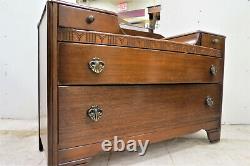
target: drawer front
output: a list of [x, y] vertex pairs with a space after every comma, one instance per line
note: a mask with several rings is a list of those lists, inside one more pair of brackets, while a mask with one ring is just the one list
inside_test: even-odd
[[[187, 54], [175, 53], [164, 51], [158, 51], [142, 49], [117, 47], [92, 45], [61, 43], [59, 44], [59, 83], [62, 85], [73, 85], [96, 84], [151, 84], [174, 83], [217, 83], [222, 81], [222, 62], [221, 58], [215, 58], [204, 56], [200, 56]], [[102, 72], [98, 74], [91, 69], [89, 64], [93, 61], [96, 56], [103, 62], [104, 68]], [[214, 76], [211, 72], [211, 66], [217, 71]]]
[[221, 50], [225, 50], [224, 49], [225, 38], [221, 36], [212, 35], [210, 34], [202, 33], [201, 44], [202, 46], [206, 47], [213, 48]]
[[106, 32], [114, 33], [118, 33], [119, 31], [119, 26], [117, 16], [111, 14], [103, 13], [95, 11], [85, 9], [74, 7], [62, 5], [59, 5], [59, 26], [64, 27], [68, 27], [72, 28], [88, 30]]
[[[147, 133], [162, 129], [168, 129], [182, 127], [193, 124], [205, 123], [207, 121], [218, 120], [220, 116], [221, 100], [221, 85], [217, 84], [187, 84], [183, 85], [162, 85], [120, 86], [89, 86], [59, 87], [59, 149], [63, 149], [73, 147], [100, 142], [105, 139], [111, 139], [115, 136], [124, 137], [128, 137]], [[97, 114], [93, 114], [93, 106], [98, 106], [99, 109], [95, 109]], [[99, 117], [99, 121], [94, 121], [94, 117]], [[91, 107], [91, 115], [87, 114]], [[98, 114], [102, 109], [102, 115]]]

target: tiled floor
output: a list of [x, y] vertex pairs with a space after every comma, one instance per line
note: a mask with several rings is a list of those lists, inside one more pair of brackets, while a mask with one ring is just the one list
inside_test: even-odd
[[[119, 153], [105, 153], [95, 157], [90, 166], [166, 166], [242, 166], [250, 166], [250, 125], [223, 125], [222, 130], [222, 138], [220, 143], [213, 144], [209, 144], [205, 132], [201, 131], [197, 133], [180, 138], [167, 141], [155, 144], [151, 144], [145, 156], [140, 156], [136, 153], [125, 152]], [[10, 165], [17, 166], [34, 166], [38, 165], [45, 166], [46, 164], [44, 153], [40, 153], [38, 150], [37, 127], [37, 121], [4, 120], [0, 120], [0, 166]]]

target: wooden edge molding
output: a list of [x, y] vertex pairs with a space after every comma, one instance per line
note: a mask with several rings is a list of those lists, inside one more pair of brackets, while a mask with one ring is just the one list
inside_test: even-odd
[[64, 163], [59, 164], [59, 166], [72, 166], [83, 165], [87, 165], [91, 159], [92, 158], [84, 158], [86, 159], [74, 160], [76, 161], [71, 161]]
[[194, 54], [210, 56], [215, 57], [222, 57], [222, 52], [219, 50], [200, 46], [196, 46], [170, 41], [143, 37], [137, 36], [122, 35], [116, 34], [106, 33], [91, 31], [79, 30], [68, 28], [59, 28], [58, 31], [58, 41], [67, 42], [75, 42], [89, 44], [96, 44], [112, 46], [128, 47], [135, 48], [151, 49], [158, 50], [177, 52], [180, 52], [190, 54]]
[[201, 43], [201, 34], [199, 33], [194, 33], [190, 34], [182, 36], [175, 37], [169, 38], [164, 38], [167, 40], [176, 42], [180, 42], [189, 44], [194, 45], [199, 45], [200, 47]]
[[207, 34], [215, 36], [218, 36], [223, 38], [227, 38], [223, 35], [222, 35], [214, 33], [204, 31], [200, 30], [196, 31], [195, 31], [181, 34], [173, 36], [166, 37], [166, 39], [173, 39], [186, 36], [197, 34], [202, 34], [200, 33]]
[[[160, 129], [150, 132], [139, 135], [123, 137], [121, 138], [125, 141], [127, 141], [131, 139], [136, 140], [140, 140], [144, 141], [146, 140], [150, 140], [150, 143], [154, 143], [179, 137], [185, 134], [189, 134], [195, 132], [196, 132], [202, 129], [209, 131], [216, 129], [219, 127], [220, 123], [219, 117], [206, 121], [201, 121], [197, 123], [191, 123], [188, 125], [174, 128], [174, 132], [168, 132], [172, 129]], [[82, 146], [74, 147], [66, 149], [59, 149], [58, 155], [59, 159], [59, 163], [62, 165], [69, 162], [76, 161], [83, 159], [91, 159], [93, 155], [94, 156], [101, 152], [103, 152], [101, 148], [101, 142], [96, 142], [98, 143], [84, 145]]]

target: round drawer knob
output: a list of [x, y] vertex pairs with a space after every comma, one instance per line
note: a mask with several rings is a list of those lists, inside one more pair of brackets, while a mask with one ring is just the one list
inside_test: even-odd
[[213, 98], [209, 96], [207, 96], [206, 99], [206, 103], [209, 107], [213, 107], [215, 103]]
[[101, 119], [103, 113], [102, 109], [98, 106], [96, 105], [92, 105], [94, 106], [90, 106], [92, 107], [88, 109], [87, 114], [90, 119], [96, 122], [97, 121], [100, 119]]
[[216, 66], [215, 65], [211, 65], [210, 69], [210, 73], [215, 76], [217, 73], [218, 72]]
[[89, 24], [93, 23], [95, 21], [95, 17], [93, 15], [89, 15], [86, 19], [86, 22]]
[[212, 42], [214, 44], [218, 44], [219, 43], [219, 39], [213, 39]]
[[89, 67], [93, 72], [98, 74], [102, 72], [104, 69], [105, 62], [104, 64], [104, 62], [99, 59], [101, 58], [93, 58], [89, 63]]

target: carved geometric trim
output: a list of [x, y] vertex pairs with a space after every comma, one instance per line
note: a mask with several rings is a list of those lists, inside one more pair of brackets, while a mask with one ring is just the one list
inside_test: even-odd
[[58, 41], [73, 42], [92, 44], [96, 44], [112, 46], [128, 47], [149, 49], [169, 51], [186, 53], [189, 54], [207, 55], [210, 56], [221, 57], [221, 51], [216, 49], [208, 48], [200, 46], [196, 46], [185, 44], [175, 42], [171, 41], [155, 39], [137, 36], [122, 35], [116, 34], [88, 31], [71, 29], [69, 28], [59, 28], [58, 33]]

